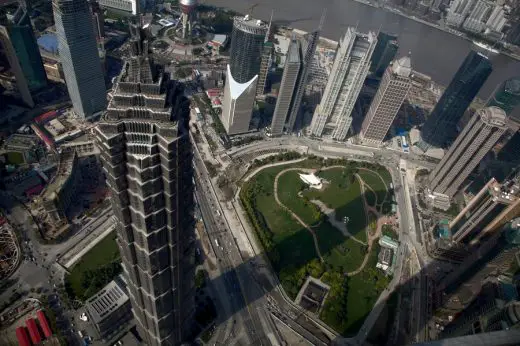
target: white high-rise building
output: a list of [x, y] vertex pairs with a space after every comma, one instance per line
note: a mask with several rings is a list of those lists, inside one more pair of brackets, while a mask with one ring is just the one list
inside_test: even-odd
[[406, 56], [394, 61], [386, 70], [383, 76], [378, 90], [372, 102], [365, 118], [363, 122], [360, 134], [360, 138], [363, 142], [375, 145], [380, 145], [384, 139], [407, 94], [411, 87], [411, 78], [412, 70], [410, 57]]
[[477, 33], [481, 33], [485, 30], [487, 21], [489, 20], [495, 6], [493, 2], [486, 0], [477, 0], [471, 11], [466, 19], [463, 24], [463, 29]]
[[454, 0], [450, 5], [446, 19], [446, 23], [451, 26], [460, 27], [464, 22], [472, 8], [474, 4], [477, 0]]
[[244, 83], [240, 83], [235, 80], [231, 73], [230, 67], [228, 64], [227, 68], [226, 83], [224, 93], [223, 108], [221, 118], [224, 127], [228, 135], [244, 133], [248, 131], [255, 99], [256, 91], [256, 87], [258, 79], [258, 75], [256, 75], [250, 80]]
[[479, 110], [470, 120], [464, 128], [443, 158], [430, 174], [430, 188], [433, 192], [445, 195], [450, 198], [454, 196], [464, 181], [503, 135], [508, 129], [510, 125], [507, 120], [506, 113], [501, 109], [497, 107], [488, 107]]
[[322, 137], [328, 137], [335, 140], [345, 140], [352, 122], [352, 111], [370, 67], [372, 54], [377, 42], [377, 36], [373, 31], [366, 34], [356, 32], [354, 28], [349, 28], [340, 42], [330, 76], [321, 101], [315, 111], [312, 121], [310, 130], [312, 135]]
[[505, 15], [504, 7], [500, 5], [496, 4], [486, 24], [487, 29], [491, 30], [491, 31], [500, 33], [503, 29], [507, 22]]

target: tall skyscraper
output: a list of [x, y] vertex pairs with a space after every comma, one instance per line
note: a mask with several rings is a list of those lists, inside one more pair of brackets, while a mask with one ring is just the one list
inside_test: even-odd
[[287, 131], [291, 132], [295, 130], [295, 127], [300, 117], [302, 109], [301, 105], [309, 77], [311, 66], [319, 40], [321, 29], [325, 20], [326, 12], [325, 10], [322, 15], [318, 29], [307, 34], [301, 42], [302, 52], [303, 52], [302, 59], [302, 64], [300, 74], [296, 83], [296, 89], [293, 98], [292, 105], [290, 109], [289, 117], [286, 121], [286, 125]]
[[116, 218], [117, 241], [120, 250], [134, 316], [139, 333], [147, 345], [177, 345], [184, 341], [194, 308], [194, 271], [195, 267], [193, 221], [192, 150], [188, 131], [189, 103], [183, 96], [182, 88], [168, 77], [161, 68], [155, 65], [148, 54], [148, 43], [138, 28], [132, 27], [131, 55], [124, 63], [122, 71], [115, 84], [113, 97], [104, 116], [96, 129], [96, 136], [102, 152], [101, 159], [111, 193], [112, 208]]
[[259, 73], [260, 69], [263, 46], [268, 28], [267, 24], [259, 20], [251, 18], [248, 14], [244, 17], [234, 17], [233, 26], [231, 37], [230, 52], [230, 64], [231, 74], [234, 80], [239, 83], [244, 83], [248, 82]]
[[507, 130], [509, 126], [505, 112], [501, 109], [496, 107], [489, 107], [480, 110], [472, 117], [443, 158], [430, 174], [430, 189], [434, 192], [446, 195], [451, 198], [457, 191], [464, 181], [492, 148]]
[[375, 33], [371, 32], [364, 34], [356, 32], [354, 28], [349, 28], [340, 42], [328, 82], [321, 101], [315, 111], [312, 121], [310, 130], [312, 135], [320, 137], [327, 137], [340, 141], [345, 140], [352, 122], [352, 111], [369, 70], [371, 59], [377, 40]]
[[31, 9], [20, 5], [9, 20], [4, 13], [0, 13], [0, 34], [4, 53], [9, 66], [15, 77], [18, 90], [22, 96], [23, 101], [30, 106], [34, 105], [31, 94], [36, 91], [43, 89], [47, 86], [47, 79], [42, 60], [37, 43], [28, 11]]
[[224, 101], [222, 106], [223, 110], [221, 119], [229, 135], [247, 132], [249, 128], [255, 98], [259, 72], [261, 67], [262, 55], [265, 39], [268, 29], [268, 25], [261, 21], [252, 18], [248, 15], [241, 17], [235, 17], [233, 23], [233, 28], [231, 37], [230, 56], [230, 63], [228, 67], [226, 78], [226, 85], [224, 91]]
[[293, 104], [296, 91], [298, 78], [302, 67], [302, 59], [300, 42], [294, 37], [293, 37], [290, 44], [287, 55], [280, 88], [271, 124], [271, 135], [276, 136], [283, 134], [286, 120], [291, 110], [291, 105]]
[[491, 63], [487, 57], [474, 51], [471, 51], [460, 67], [423, 126], [421, 133], [422, 141], [417, 145], [424, 151], [428, 150], [431, 146], [444, 147], [448, 145], [456, 135], [457, 124], [472, 101], [492, 71]]
[[395, 58], [399, 47], [397, 40], [398, 36], [389, 34], [383, 32], [379, 32], [377, 38], [377, 43], [374, 50], [371, 60], [371, 64], [370, 69], [371, 73], [378, 77], [382, 77], [384, 73], [390, 64]]
[[76, 114], [84, 118], [88, 118], [104, 110], [106, 106], [106, 90], [103, 73], [92, 26], [92, 18], [87, 0], [53, 0], [53, 8], [60, 59], [62, 64], [68, 91]]
[[495, 231], [500, 229], [520, 212], [520, 200], [518, 197], [518, 187], [513, 187], [508, 183], [504, 184], [500, 184], [493, 178], [472, 198], [461, 212], [450, 222], [449, 226], [453, 241], [462, 242], [477, 241]]
[[221, 117], [222, 123], [228, 135], [238, 134], [247, 132], [249, 129], [256, 92], [256, 88], [258, 79], [258, 75], [255, 75], [250, 81], [243, 83], [236, 82], [233, 78], [231, 70], [229, 65], [227, 65], [226, 82], [224, 90], [224, 94]]
[[[520, 77], [516, 77], [507, 80], [497, 86], [495, 90], [488, 100], [486, 106], [495, 106], [503, 109], [506, 113], [509, 119], [514, 122], [520, 124]], [[517, 165], [520, 161], [520, 133], [513, 128], [512, 128], [504, 138], [499, 142], [495, 148], [497, 153], [496, 160], [492, 162], [498, 169], [502, 169], [508, 165]], [[497, 172], [491, 171], [495, 177], [498, 177]]]
[[364, 142], [380, 145], [384, 139], [407, 94], [410, 89], [412, 84], [410, 79], [412, 71], [411, 64], [411, 59], [407, 56], [394, 61], [392, 65], [388, 67], [383, 77], [378, 90], [372, 102], [363, 122], [360, 134], [360, 139]]

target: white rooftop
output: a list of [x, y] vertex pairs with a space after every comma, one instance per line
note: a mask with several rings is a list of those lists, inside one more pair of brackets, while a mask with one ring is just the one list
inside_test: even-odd
[[398, 75], [404, 77], [409, 77], [412, 71], [411, 62], [411, 58], [408, 56], [404, 56], [394, 62], [393, 67], [393, 72]]
[[299, 176], [302, 181], [307, 184], [311, 187], [314, 188], [321, 189], [322, 185], [321, 179], [317, 177], [313, 174], [305, 174], [299, 173]]

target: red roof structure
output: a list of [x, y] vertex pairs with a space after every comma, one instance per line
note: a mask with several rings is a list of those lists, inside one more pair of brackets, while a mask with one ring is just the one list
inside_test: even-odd
[[29, 332], [30, 337], [33, 344], [38, 344], [41, 340], [42, 339], [37, 326], [36, 321], [34, 318], [30, 318], [26, 320], [26, 325]]
[[43, 311], [42, 310], [38, 310], [37, 312], [37, 316], [41, 327], [43, 331], [45, 338], [48, 338], [52, 336], [52, 331], [50, 327], [47, 319]]
[[17, 328], [16, 329], [16, 335], [20, 346], [31, 346], [31, 343], [28, 336], [26, 328], [22, 326], [21, 326]]

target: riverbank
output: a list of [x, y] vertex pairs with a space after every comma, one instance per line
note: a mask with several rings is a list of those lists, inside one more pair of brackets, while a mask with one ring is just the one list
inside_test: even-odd
[[[407, 19], [426, 25], [430, 27], [459, 37], [474, 44], [473, 42], [474, 40], [464, 33], [448, 27], [443, 27], [439, 25], [422, 19], [415, 16], [411, 16], [395, 8], [383, 5], [375, 4], [367, 0], [352, 0], [360, 4], [368, 6], [395, 14], [399, 15]], [[491, 53], [494, 54], [501, 54], [515, 60], [520, 61], [520, 55], [518, 55], [499, 49], [499, 53]]]

